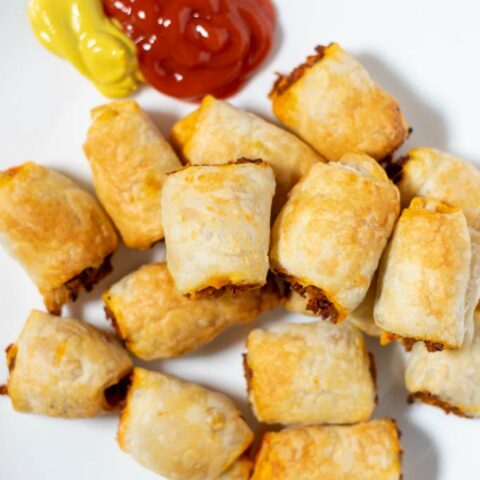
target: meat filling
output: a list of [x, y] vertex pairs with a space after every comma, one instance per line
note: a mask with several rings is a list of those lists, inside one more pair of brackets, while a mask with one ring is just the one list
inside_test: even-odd
[[307, 299], [307, 303], [306, 308], [313, 313], [331, 321], [333, 323], [337, 323], [339, 315], [337, 310], [332, 302], [329, 301], [323, 290], [314, 286], [307, 286], [305, 287], [297, 283], [292, 283], [292, 289]]
[[83, 270], [82, 272], [65, 283], [65, 286], [69, 292], [72, 301], [76, 300], [82, 287], [88, 292], [92, 290], [94, 285], [97, 283], [112, 271], [111, 260], [111, 254], [104, 259], [102, 264], [97, 268], [93, 267], [89, 267]]
[[400, 342], [404, 347], [406, 351], [410, 352], [416, 342], [423, 342], [428, 352], [433, 352], [442, 351], [445, 347], [445, 345], [441, 343], [409, 337], [405, 337], [392, 333], [383, 331], [381, 337], [381, 342], [383, 346], [391, 342], [396, 340]]
[[271, 99], [272, 95], [281, 95], [285, 92], [297, 81], [302, 77], [306, 70], [312, 67], [324, 57], [326, 48], [325, 46], [317, 46], [315, 49], [315, 54], [308, 56], [305, 62], [293, 69], [291, 73], [287, 75], [278, 74], [278, 77], [274, 84], [272, 89], [269, 95]]
[[104, 391], [104, 397], [107, 409], [110, 410], [114, 410], [124, 405], [127, 395], [128, 391], [131, 381], [131, 377], [130, 373], [125, 376], [116, 383], [108, 387]]

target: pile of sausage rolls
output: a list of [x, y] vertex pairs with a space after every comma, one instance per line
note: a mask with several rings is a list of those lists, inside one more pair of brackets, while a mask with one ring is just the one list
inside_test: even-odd
[[[373, 81], [362, 65], [336, 44], [322, 47], [289, 74], [278, 78], [270, 94], [275, 116], [288, 130], [207, 95], [196, 110], [172, 126], [171, 146], [137, 103], [128, 99], [95, 108], [83, 148], [91, 169], [96, 198], [63, 175], [32, 162], [0, 172], [0, 237], [5, 248], [22, 264], [43, 297], [47, 312], [32, 310], [16, 342], [7, 348], [8, 382], [2, 389], [17, 411], [69, 418], [83, 418], [120, 410], [117, 444], [140, 464], [166, 478], [177, 480], [279, 480], [316, 479], [397, 480], [401, 478], [400, 433], [393, 418], [371, 419], [377, 403], [374, 357], [366, 349], [364, 334], [378, 337], [382, 346], [397, 340], [409, 351], [405, 379], [410, 401], [421, 401], [465, 417], [480, 416], [480, 313], [476, 309], [480, 295], [480, 170], [462, 159], [430, 148], [418, 148], [397, 159], [394, 153], [411, 132], [394, 98]], [[254, 322], [263, 312], [278, 307], [307, 315], [302, 323], [279, 323], [268, 329], [250, 330], [243, 359], [247, 394], [256, 419], [268, 425], [258, 450], [249, 449], [255, 436], [234, 403], [226, 395], [160, 372], [134, 367], [130, 354], [144, 361], [176, 357], [200, 348], [230, 326]], [[129, 248], [146, 249], [165, 241], [166, 261], [142, 266], [108, 288], [102, 295], [106, 314], [115, 331], [107, 333], [79, 319], [61, 317], [62, 307], [110, 273], [110, 260], [121, 240]]]

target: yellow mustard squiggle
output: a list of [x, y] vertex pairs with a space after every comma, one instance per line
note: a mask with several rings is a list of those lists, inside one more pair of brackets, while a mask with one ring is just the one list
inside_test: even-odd
[[42, 45], [55, 54], [69, 61], [85, 76], [90, 79], [103, 94], [109, 97], [123, 97], [128, 95], [138, 88], [138, 83], [142, 78], [138, 68], [135, 45], [104, 13], [100, 0], [31, 0], [28, 9], [31, 25], [36, 36]]

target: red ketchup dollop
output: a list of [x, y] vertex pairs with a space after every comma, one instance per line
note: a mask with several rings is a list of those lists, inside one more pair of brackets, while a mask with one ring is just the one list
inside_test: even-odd
[[196, 101], [209, 93], [221, 99], [231, 95], [240, 88], [267, 56], [272, 44], [275, 27], [275, 13], [271, 0], [103, 0], [106, 13], [120, 23], [124, 31], [136, 44], [140, 69], [146, 81], [158, 90], [173, 97]]

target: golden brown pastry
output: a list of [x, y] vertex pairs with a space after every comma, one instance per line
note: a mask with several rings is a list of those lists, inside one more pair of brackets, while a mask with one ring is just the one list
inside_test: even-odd
[[123, 278], [103, 294], [107, 314], [112, 320], [117, 331], [129, 350], [138, 357], [146, 360], [174, 357], [198, 348], [211, 340], [229, 326], [252, 322], [264, 311], [277, 305], [277, 296], [272, 287], [267, 286], [262, 289], [250, 290], [235, 294], [227, 293], [217, 298], [208, 297], [196, 300], [188, 300], [176, 290], [174, 283], [165, 263], [157, 263], [144, 266]]
[[253, 462], [248, 458], [246, 456], [242, 456], [231, 465], [219, 478], [219, 480], [249, 480], [251, 472], [253, 466]]
[[471, 244], [469, 232], [465, 217], [461, 210], [431, 199], [418, 197], [413, 199], [410, 207], [402, 212], [381, 266], [374, 313], [375, 322], [386, 333], [382, 336], [384, 342], [399, 337], [409, 349], [412, 342], [423, 340], [430, 351], [439, 350], [443, 348], [460, 348], [463, 342], [465, 329], [465, 319], [468, 303], [467, 295], [470, 279], [471, 253]]
[[253, 438], [253, 434], [230, 399], [222, 394], [169, 376], [135, 367], [125, 406], [122, 412], [117, 436], [120, 447], [142, 465], [159, 474], [174, 480], [216, 480], [244, 451], [250, 444]]
[[401, 194], [402, 203], [405, 207], [409, 205], [412, 199], [417, 196], [433, 198], [463, 210], [469, 226], [480, 232], [480, 170], [470, 163], [452, 155], [430, 148], [417, 148], [411, 150], [401, 161], [402, 165], [400, 173], [396, 177]]
[[315, 426], [288, 429], [277, 432], [267, 432], [264, 436], [260, 450], [255, 461], [254, 472], [250, 480], [401, 480], [401, 461], [402, 451], [399, 439], [399, 433], [394, 420], [384, 418], [350, 426]]
[[407, 389], [410, 393], [410, 401], [416, 400], [440, 407], [448, 413], [453, 413], [461, 416], [474, 417], [480, 417], [480, 311], [476, 311], [476, 329], [472, 342], [455, 351], [447, 351], [429, 353], [423, 344], [418, 343], [414, 346], [411, 354], [408, 359], [405, 380]]
[[46, 307], [52, 313], [59, 314], [63, 304], [75, 299], [82, 287], [88, 291], [102, 278], [111, 271], [109, 257], [117, 249], [117, 236], [110, 221], [96, 200], [90, 195], [64, 176], [32, 162], [0, 172], [0, 234], [3, 244], [9, 253], [21, 263], [43, 296]]
[[166, 246], [166, 257], [169, 270], [179, 291], [192, 297], [228, 289], [239, 290], [259, 287], [265, 284], [269, 266], [268, 255], [271, 203], [275, 188], [274, 174], [270, 166], [263, 162], [242, 161], [233, 164], [213, 166], [190, 166], [168, 176], [163, 189], [162, 207]]
[[197, 110], [175, 124], [172, 131], [172, 140], [186, 160], [192, 164], [222, 164], [243, 158], [261, 159], [273, 167], [277, 185], [276, 193], [273, 202], [274, 217], [286, 200], [287, 194], [306, 172], [311, 165], [324, 159], [309, 146], [292, 134], [268, 122], [253, 114], [234, 107], [207, 94]]
[[134, 100], [121, 100], [97, 107], [92, 110], [92, 124], [89, 129], [84, 147], [92, 171], [95, 190], [102, 204], [114, 222], [127, 247], [144, 249], [164, 238], [161, 215], [161, 191], [167, 173], [178, 169], [181, 165], [173, 150], [146, 114]]
[[123, 400], [132, 364], [128, 354], [114, 338], [93, 326], [72, 318], [64, 318], [33, 310], [28, 318], [16, 343], [7, 348], [7, 361], [10, 373], [7, 388], [13, 406], [17, 411], [69, 418], [91, 417], [116, 409]]
[[249, 335], [247, 341], [247, 351], [244, 362], [250, 400], [256, 417], [261, 421], [267, 423], [294, 424], [336, 424], [353, 423], [368, 420], [375, 407], [375, 386], [373, 358], [368, 354], [362, 334], [354, 327], [346, 323], [337, 326], [327, 322], [317, 322], [306, 324], [279, 324], [267, 331], [259, 329], [253, 330]]
[[381, 255], [399, 212], [399, 193], [378, 163], [365, 154], [347, 154], [338, 162], [329, 164], [319, 163], [315, 164], [292, 191], [287, 202], [277, 218], [273, 227], [270, 255], [271, 269], [292, 284], [292, 288], [308, 299], [307, 308], [314, 313], [335, 322], [341, 321], [360, 304], [367, 292]]
[[306, 62], [297, 67], [288, 75], [279, 77], [270, 94], [274, 113], [278, 119], [316, 149], [326, 160], [337, 161], [348, 152], [363, 152], [378, 160], [382, 159], [398, 148], [408, 136], [409, 128], [395, 99], [381, 88], [372, 80], [363, 66], [346, 52], [335, 42], [326, 47], [317, 47], [314, 55], [308, 57]]

